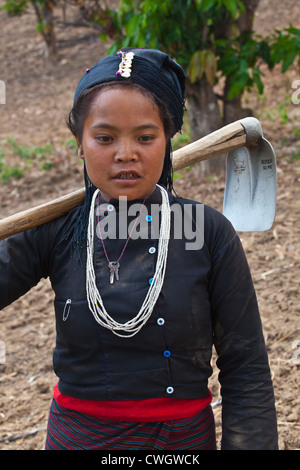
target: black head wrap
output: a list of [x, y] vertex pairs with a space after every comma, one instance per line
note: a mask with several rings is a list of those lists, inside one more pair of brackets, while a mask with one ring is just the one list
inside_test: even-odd
[[[84, 91], [93, 88], [94, 86], [110, 82], [131, 82], [142, 87], [147, 90], [160, 101], [164, 102], [172, 117], [174, 124], [174, 134], [181, 131], [185, 106], [185, 98], [186, 76], [181, 66], [171, 59], [167, 54], [155, 49], [124, 48], [117, 53], [107, 56], [99, 61], [92, 68], [87, 69], [80, 81], [75, 92], [73, 106], [79, 101]], [[86, 231], [88, 216], [92, 195], [96, 189], [89, 179], [85, 169], [84, 168], [85, 178], [86, 194], [85, 201], [78, 219], [75, 225], [73, 235], [73, 240], [76, 246], [81, 248], [85, 245], [86, 237]], [[172, 180], [171, 143], [169, 139], [166, 150], [163, 171], [159, 183], [171, 191], [172, 188]], [[135, 54], [131, 63], [130, 76], [123, 77], [119, 72], [119, 67], [122, 61], [122, 55], [126, 54], [131, 52]]]
[[181, 66], [172, 60], [167, 54], [155, 49], [145, 49], [123, 48], [122, 52], [130, 52], [134, 53], [131, 68], [131, 73], [129, 77], [124, 77], [118, 74], [121, 58], [119, 53], [107, 56], [95, 64], [91, 69], [87, 69], [85, 74], [81, 79], [76, 90], [74, 97], [74, 105], [83, 91], [99, 84], [114, 81], [130, 81], [141, 86], [149, 91], [160, 100], [166, 104], [174, 119], [176, 127], [176, 132], [180, 131], [182, 126], [183, 120], [185, 96], [186, 76]]

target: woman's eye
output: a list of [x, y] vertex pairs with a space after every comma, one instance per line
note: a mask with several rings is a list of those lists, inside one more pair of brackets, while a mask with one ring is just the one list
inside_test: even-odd
[[108, 143], [113, 141], [113, 138], [110, 136], [104, 135], [102, 136], [98, 136], [97, 135], [96, 140], [102, 143]]
[[153, 140], [154, 140], [154, 136], [150, 135], [144, 135], [140, 137], [139, 140], [143, 142], [149, 142]]

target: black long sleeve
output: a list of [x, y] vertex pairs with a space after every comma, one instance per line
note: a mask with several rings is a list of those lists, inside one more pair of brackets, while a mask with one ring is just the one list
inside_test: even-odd
[[233, 234], [231, 241], [221, 250], [215, 254], [210, 282], [210, 290], [212, 310], [214, 325], [214, 342], [218, 356], [217, 365], [220, 370], [219, 379], [221, 385], [222, 403], [222, 449], [239, 450], [276, 450], [278, 446], [276, 416], [273, 389], [259, 311], [256, 297], [250, 272], [246, 258], [238, 236]]
[[16, 235], [0, 242], [0, 309], [2, 309], [16, 300], [27, 292], [34, 286], [44, 277], [48, 277], [47, 258], [47, 240], [44, 236], [44, 228], [40, 227]]

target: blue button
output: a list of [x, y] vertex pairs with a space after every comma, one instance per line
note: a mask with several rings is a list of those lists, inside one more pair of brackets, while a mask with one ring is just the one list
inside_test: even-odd
[[165, 357], [170, 357], [171, 356], [171, 352], [169, 350], [165, 350], [163, 354]]
[[150, 286], [154, 281], [154, 278], [150, 278], [149, 281]]
[[172, 394], [174, 392], [174, 388], [170, 386], [168, 387], [167, 387], [166, 391], [168, 394]]
[[148, 215], [145, 217], [145, 219], [147, 222], [151, 222], [152, 220], [152, 216]]
[[156, 252], [156, 248], [154, 247], [150, 247], [149, 249], [149, 253], [152, 254], [154, 254]]
[[162, 318], [158, 318], [157, 320], [157, 324], [161, 326], [165, 323], [165, 320]]

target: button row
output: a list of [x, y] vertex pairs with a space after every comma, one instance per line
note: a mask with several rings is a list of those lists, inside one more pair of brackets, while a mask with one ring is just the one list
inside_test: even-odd
[[[106, 207], [109, 212], [113, 212], [115, 209], [114, 205], [110, 204], [108, 204], [107, 207]], [[152, 221], [152, 217], [151, 215], [147, 215], [145, 218], [145, 219], [147, 222], [151, 222]]]

